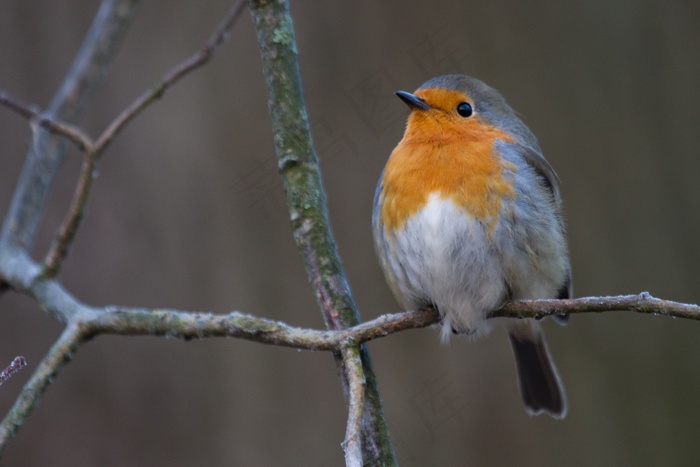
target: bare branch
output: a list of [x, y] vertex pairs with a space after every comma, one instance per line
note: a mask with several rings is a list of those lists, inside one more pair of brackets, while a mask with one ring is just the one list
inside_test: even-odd
[[616, 311], [630, 311], [647, 314], [668, 316], [696, 320], [700, 320], [700, 306], [655, 298], [646, 291], [636, 295], [609, 296], [603, 297], [588, 297], [564, 300], [525, 300], [506, 303], [502, 308], [491, 313], [489, 317], [532, 318], [539, 319], [549, 315], [560, 313], [578, 314], [583, 313], [594, 313]]
[[[101, 5], [78, 53], [60, 88], [48, 109], [42, 117], [49, 121], [70, 124], [78, 120], [92, 92], [106, 75], [117, 49], [134, 14], [138, 0], [105, 0]], [[0, 246], [30, 250], [37, 230], [43, 215], [51, 187], [64, 158], [63, 140], [46, 131], [35, 131], [22, 173], [0, 235]]]
[[[93, 333], [140, 335], [164, 335], [186, 339], [216, 337], [238, 337], [263, 343], [309, 350], [322, 350], [337, 351], [406, 330], [427, 327], [440, 322], [439, 312], [431, 308], [384, 315], [344, 330], [332, 331], [315, 330], [295, 327], [282, 322], [236, 312], [223, 315], [201, 312], [188, 312], [162, 309], [156, 310], [111, 307], [104, 309], [93, 309], [98, 313], [83, 324]], [[525, 300], [506, 303], [502, 308], [491, 313], [489, 317], [530, 318], [540, 319], [547, 316], [562, 313], [576, 314], [618, 311], [629, 311], [647, 314], [670, 316], [687, 319], [700, 320], [700, 306], [658, 299], [644, 292], [637, 295], [580, 298], [567, 300]]]
[[[372, 393], [365, 390], [362, 400], [356, 391], [363, 378], [368, 379], [362, 343], [408, 329], [422, 328], [439, 322], [439, 313], [432, 308], [386, 315], [350, 328], [341, 330], [317, 330], [294, 327], [285, 323], [236, 312], [225, 315], [160, 309], [156, 310], [116, 307], [95, 308], [84, 305], [71, 296], [56, 279], [41, 277], [39, 266], [25, 255], [5, 256], [0, 262], [0, 270], [14, 289], [32, 297], [53, 316], [69, 324], [65, 332], [51, 350], [21, 394], [13, 409], [0, 426], [0, 453], [35, 406], [48, 386], [50, 379], [56, 376], [61, 367], [79, 347], [81, 343], [99, 334], [142, 335], [159, 335], [186, 339], [216, 337], [238, 337], [262, 343], [312, 350], [325, 350], [341, 354], [348, 386], [348, 433], [346, 437], [346, 454], [354, 459], [356, 419], [359, 404], [366, 406]], [[538, 318], [557, 313], [578, 313], [612, 311], [630, 311], [700, 320], [700, 307], [655, 298], [646, 293], [616, 297], [589, 297], [571, 300], [543, 300], [511, 302], [492, 313], [490, 317]], [[362, 424], [363, 454], [366, 458], [364, 441], [367, 437], [367, 410], [363, 407], [365, 417]], [[362, 373], [357, 365], [357, 356], [363, 362]]]
[[362, 421], [364, 409], [365, 381], [362, 361], [360, 355], [360, 350], [358, 346], [354, 346], [342, 350], [342, 357], [348, 378], [348, 416], [345, 439], [342, 444], [345, 454], [345, 462], [347, 467], [363, 467], [362, 436]]
[[[304, 349], [337, 351], [406, 330], [428, 327], [440, 321], [439, 313], [431, 308], [388, 314], [343, 330], [317, 330], [295, 327], [284, 323], [234, 311], [225, 315], [201, 312], [123, 307], [90, 307], [78, 301], [55, 279], [47, 279], [41, 275], [39, 266], [25, 255], [0, 256], [0, 272], [14, 289], [31, 297], [56, 319], [66, 323], [77, 323], [87, 335], [106, 334], [167, 336], [185, 339], [196, 339], [214, 337], [236, 337], [263, 343]], [[696, 320], [700, 320], [700, 306], [658, 299], [645, 292], [636, 295], [589, 297], [567, 300], [527, 300], [510, 302], [491, 313], [489, 317], [530, 318], [539, 319], [552, 314], [563, 313], [574, 314], [613, 311], [628, 311]]]
[[85, 146], [86, 150], [78, 181], [71, 204], [63, 221], [45, 258], [43, 274], [47, 277], [52, 277], [57, 274], [71, 246], [83, 219], [95, 177], [97, 163], [106, 148], [124, 127], [148, 106], [163, 95], [166, 91], [187, 74], [206, 64], [213, 55], [218, 47], [223, 43], [230, 29], [240, 14], [246, 0], [239, 0], [229, 11], [224, 19], [199, 51], [164, 74], [160, 81], [154, 84], [133, 102], [118, 116], [108, 126], [93, 145]]
[[59, 228], [44, 261], [43, 274], [47, 277], [54, 277], [58, 272], [71, 246], [79, 228], [85, 213], [92, 185], [94, 181], [98, 154], [93, 147], [89, 149], [84, 156], [80, 174], [78, 180], [72, 199], [65, 218]]
[[26, 418], [30, 415], [53, 380], [59, 373], [65, 364], [69, 362], [74, 354], [85, 340], [78, 327], [70, 324], [64, 331], [24, 387], [20, 395], [0, 425], [0, 457]]
[[[287, 0], [248, 0], [257, 34], [269, 98], [269, 112], [271, 117], [279, 171], [282, 178], [296, 244], [304, 259], [309, 281], [313, 286], [327, 329], [338, 330], [359, 324], [361, 319], [346, 277], [329, 223], [325, 193], [322, 184], [318, 160], [312, 141], [300, 76], [294, 27]], [[363, 442], [364, 462], [371, 465], [397, 465], [368, 351], [362, 347], [360, 351], [367, 382]], [[344, 385], [348, 380], [348, 375], [343, 375], [343, 364], [336, 358]], [[343, 391], [347, 394], [349, 388], [345, 386]]]
[[66, 136], [80, 148], [86, 151], [78, 181], [70, 207], [45, 258], [44, 275], [49, 278], [56, 275], [71, 246], [83, 218], [93, 183], [97, 164], [105, 148], [127, 124], [150, 104], [160, 97], [182, 77], [207, 63], [217, 49], [224, 41], [230, 29], [245, 5], [245, 0], [239, 0], [229, 11], [224, 19], [199, 51], [163, 75], [162, 79], [141, 95], [110, 124], [94, 143], [80, 128], [56, 120], [44, 114], [37, 106], [25, 104], [5, 92], [0, 91], [0, 103], [56, 133]]
[[39, 107], [33, 104], [28, 104], [21, 101], [5, 91], [0, 90], [0, 104], [10, 109], [26, 118], [32, 122], [50, 130], [55, 133], [65, 136], [78, 146], [82, 150], [93, 147], [93, 141], [78, 127], [52, 119], [43, 113]]
[[236, 337], [263, 343], [309, 350], [321, 350], [336, 351], [405, 330], [426, 327], [439, 321], [439, 314], [431, 309], [384, 315], [354, 327], [337, 331], [317, 330], [295, 327], [280, 321], [271, 320], [235, 311], [222, 315], [205, 312], [194, 312], [160, 309], [155, 310], [117, 307], [110, 307], [102, 309], [92, 309], [96, 313], [87, 319], [82, 320], [81, 325], [91, 334], [150, 335], [174, 337], [188, 340], [215, 337]]
[[100, 153], [131, 120], [152, 103], [163, 96], [165, 92], [186, 75], [207, 63], [215, 53], [217, 49], [227, 38], [231, 28], [242, 11], [246, 0], [239, 0], [229, 11], [222, 21], [200, 50], [164, 74], [159, 81], [155, 83], [128, 106], [121, 114], [116, 117], [97, 139], [95, 146]]
[[0, 372], [0, 386], [12, 376], [18, 372], [27, 365], [26, 359], [22, 356], [18, 356], [12, 361], [10, 365]]

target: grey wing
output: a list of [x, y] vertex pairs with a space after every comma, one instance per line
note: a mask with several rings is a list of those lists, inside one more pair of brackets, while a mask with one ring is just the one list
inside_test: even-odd
[[[561, 209], [560, 180], [555, 171], [544, 157], [539, 149], [524, 147], [523, 153], [528, 164], [534, 168], [538, 175], [542, 177], [545, 184], [551, 191], [558, 209]], [[557, 293], [557, 299], [568, 299], [573, 298], [573, 289], [571, 272], [569, 268], [565, 281], [559, 289]], [[552, 315], [557, 323], [564, 325], [569, 321], [569, 314], [563, 313]], [[558, 213], [561, 223], [561, 213]]]
[[546, 185], [551, 191], [554, 196], [555, 200], [559, 205], [560, 201], [560, 180], [553, 168], [544, 157], [539, 149], [522, 145], [522, 152], [528, 164], [533, 167], [538, 174], [542, 177]]

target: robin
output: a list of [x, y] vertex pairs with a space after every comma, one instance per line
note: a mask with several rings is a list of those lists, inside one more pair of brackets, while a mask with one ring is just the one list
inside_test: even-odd
[[[411, 108], [403, 138], [391, 154], [379, 181], [374, 201], [373, 226], [375, 245], [381, 266], [394, 295], [406, 310], [432, 306], [439, 311], [442, 341], [447, 341], [451, 333], [475, 336], [487, 334], [497, 325], [503, 325], [508, 333], [516, 361], [519, 386], [527, 412], [533, 415], [545, 412], [556, 418], [564, 418], [567, 409], [564, 391], [537, 321], [529, 319], [488, 318], [489, 313], [511, 299], [571, 298], [571, 278], [558, 177], [542, 154], [535, 137], [496, 90], [476, 79], [460, 75], [446, 75], [429, 80], [413, 93], [397, 91], [396, 95]], [[554, 317], [563, 324], [568, 316], [560, 315]]]

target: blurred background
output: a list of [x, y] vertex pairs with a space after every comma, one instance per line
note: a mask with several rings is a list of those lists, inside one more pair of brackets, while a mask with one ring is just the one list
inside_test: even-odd
[[[576, 296], [649, 292], [658, 297], [700, 303], [700, 184], [696, 183], [700, 164], [700, 3], [688, 1], [445, 1], [392, 3], [361, 0], [350, 2], [292, 2], [305, 94], [328, 197], [333, 229], [364, 320], [398, 310], [376, 262], [369, 221], [375, 184], [388, 155], [401, 137], [407, 110], [392, 91], [413, 90], [430, 77], [448, 73], [470, 74], [499, 89], [536, 135], [563, 182]], [[189, 76], [134, 121], [105, 153], [86, 219], [63, 271], [63, 283], [81, 300], [93, 305], [114, 304], [222, 312], [234, 309], [306, 327], [324, 327], [292, 237], [276, 163], [255, 31], [246, 11], [211, 64]], [[700, 323], [627, 313], [575, 316], [565, 329], [546, 322], [549, 344], [568, 391], [570, 410], [564, 421], [526, 415], [519, 398], [509, 345], [502, 331], [472, 344], [460, 338], [443, 347], [435, 330], [408, 331], [369, 343], [399, 463], [405, 466], [528, 466], [551, 465], [583, 466], [696, 465], [700, 459], [700, 363]], [[341, 465], [346, 413], [333, 359], [327, 352], [300, 352], [228, 338], [186, 342], [161, 338], [101, 336], [83, 348], [57, 379], [6, 453], [5, 465], [40, 466]], [[92, 100], [80, 125], [94, 136], [161, 74], [198, 49], [233, 2], [144, 1], [110, 73]], [[56, 0], [5, 0], [0, 8], [0, 88], [28, 101], [46, 107], [75, 55], [99, 3]], [[0, 387], [0, 412], [4, 414], [61, 330], [32, 300], [11, 292], [0, 295], [0, 365], [24, 354], [31, 366]], [[5, 216], [31, 135], [26, 120], [0, 108], [0, 214]], [[75, 149], [61, 172], [33, 254], [42, 257], [69, 203], [81, 156]]]

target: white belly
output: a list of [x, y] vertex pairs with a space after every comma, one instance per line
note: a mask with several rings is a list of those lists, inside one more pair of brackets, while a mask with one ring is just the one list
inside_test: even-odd
[[[456, 206], [452, 201], [443, 199], [438, 194], [432, 194], [425, 208], [406, 223], [393, 240], [384, 238], [384, 248], [379, 248], [382, 262], [397, 297], [408, 310], [429, 304], [437, 307], [443, 317], [442, 338], [447, 340], [453, 329], [462, 333], [485, 334], [492, 326], [485, 319], [488, 312], [498, 307], [507, 296], [508, 290], [501, 262], [487, 235], [485, 226]], [[381, 231], [376, 233], [384, 237], [383, 226], [378, 226]]]

